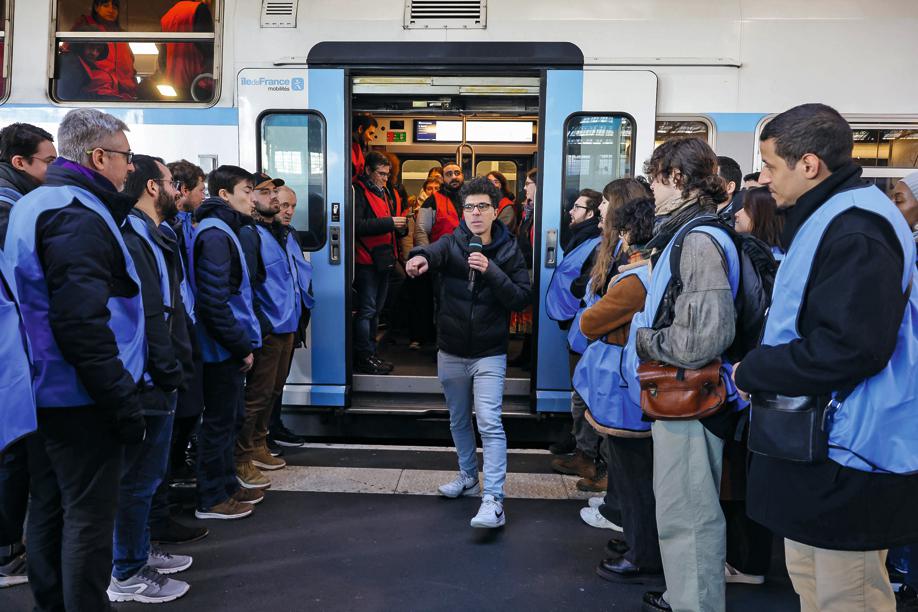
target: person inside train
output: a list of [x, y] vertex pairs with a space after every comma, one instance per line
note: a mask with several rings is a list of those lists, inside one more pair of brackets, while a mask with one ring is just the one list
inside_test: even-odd
[[464, 182], [464, 176], [461, 167], [453, 161], [444, 165], [443, 170], [443, 177], [444, 181], [439, 190], [426, 199], [419, 210], [417, 216], [417, 228], [415, 234], [415, 245], [422, 246], [433, 243], [445, 235], [450, 235], [459, 226], [461, 205], [459, 192]]
[[450, 414], [450, 429], [457, 452], [460, 472], [456, 479], [439, 487], [438, 492], [449, 499], [480, 493], [475, 435], [472, 423], [473, 409], [482, 440], [484, 459], [484, 492], [479, 510], [469, 523], [476, 528], [496, 528], [505, 524], [506, 516], [503, 505], [507, 460], [506, 438], [501, 420], [501, 412], [507, 357], [510, 312], [524, 308], [531, 301], [530, 281], [523, 257], [512, 234], [496, 219], [500, 193], [486, 178], [480, 177], [463, 184], [460, 194], [463, 216], [459, 226], [440, 240], [415, 248], [406, 266], [408, 275], [415, 277], [434, 270], [441, 273], [438, 319], [438, 373]]
[[504, 175], [497, 171], [492, 171], [487, 174], [487, 178], [495, 185], [501, 193], [502, 197], [498, 209], [498, 218], [512, 233], [516, 232], [518, 217], [519, 216], [514, 201], [514, 196], [509, 189], [509, 185], [508, 181]]
[[352, 182], [356, 182], [365, 172], [365, 156], [369, 149], [369, 143], [375, 139], [378, 126], [377, 120], [371, 114], [358, 114], [353, 117], [352, 132], [351, 153], [352, 175]]
[[743, 188], [748, 190], [753, 189], [760, 187], [759, 180], [760, 172], [753, 172], [748, 174], [743, 177]]
[[[432, 342], [435, 338], [433, 295], [434, 290], [430, 274], [414, 278], [408, 277], [405, 281], [405, 302], [412, 307], [404, 309], [408, 316], [408, 349], [418, 351], [423, 345]], [[411, 250], [420, 244], [415, 242], [418, 230], [417, 218], [422, 204], [425, 198], [440, 190], [442, 184], [441, 175], [437, 173], [443, 171], [438, 167], [431, 169], [428, 179], [422, 185], [423, 198], [418, 196], [410, 212], [406, 213], [410, 230], [401, 243], [401, 254], [403, 263], [407, 262]]]
[[364, 174], [357, 178], [355, 185], [355, 270], [354, 287], [357, 301], [353, 324], [355, 360], [355, 371], [365, 374], [389, 374], [395, 366], [377, 356], [376, 334], [380, 313], [386, 302], [390, 275], [397, 264], [398, 236], [407, 231], [407, 219], [403, 216], [393, 216], [386, 185], [391, 171], [391, 162], [381, 153], [374, 151], [367, 154]]
[[413, 217], [409, 210], [407, 192], [399, 180], [401, 171], [401, 163], [397, 155], [388, 151], [380, 151], [390, 163], [389, 176], [385, 187], [387, 194], [391, 213], [393, 217], [403, 217], [407, 220], [404, 231], [399, 233], [397, 241], [397, 258], [390, 274], [388, 291], [385, 304], [382, 309], [381, 316], [381, 328], [391, 328], [403, 311], [396, 308], [402, 297], [402, 292], [406, 279], [404, 271], [405, 251], [408, 241], [412, 243], [407, 252], [413, 247], [413, 231], [415, 224]]
[[[533, 255], [534, 223], [538, 177], [538, 168], [531, 168], [526, 174], [524, 185], [524, 198], [521, 209], [520, 222], [517, 228], [517, 237], [519, 246], [526, 262], [527, 267], [530, 271], [530, 281], [532, 281]], [[530, 366], [532, 353], [532, 308], [531, 304], [525, 308], [511, 314], [511, 329], [517, 334], [524, 338], [519, 352], [516, 356], [509, 359], [508, 365], [528, 370]]]
[[[696, 138], [668, 140], [655, 149], [644, 170], [651, 180], [656, 206], [654, 235], [647, 247], [661, 251], [652, 279], [644, 309], [631, 323], [636, 340], [631, 346], [640, 362], [658, 362], [689, 370], [699, 370], [721, 359], [730, 363], [724, 354], [734, 341], [736, 314], [733, 291], [738, 289], [739, 254], [726, 231], [709, 225], [695, 226], [693, 221], [716, 213], [718, 203], [728, 199], [723, 180], [717, 175], [718, 159], [706, 142]], [[667, 590], [665, 594], [651, 590], [644, 595], [644, 610], [723, 611], [725, 607], [725, 526], [719, 496], [724, 439], [733, 435], [736, 410], [743, 405], [732, 387], [718, 411], [701, 419], [657, 420], [652, 425], [655, 494], [659, 535]], [[676, 285], [671, 271], [671, 251], [676, 241], [683, 241], [678, 257], [681, 284]], [[719, 369], [713, 374], [729, 385], [729, 377]], [[664, 293], [672, 296], [667, 300], [659, 299]]]
[[741, 207], [735, 213], [735, 228], [737, 232], [751, 234], [769, 246], [777, 260], [783, 259], [783, 251], [781, 237], [784, 225], [784, 216], [779, 214], [774, 198], [765, 186], [746, 190]]
[[109, 51], [108, 43], [91, 42], [67, 43], [62, 49], [56, 66], [55, 93], [57, 98], [63, 101], [78, 100], [122, 100], [126, 99], [119, 89], [114, 76], [99, 66], [99, 62], [107, 59]]
[[742, 207], [742, 199], [744, 195], [741, 190], [742, 172], [739, 165], [734, 159], [724, 156], [717, 157], [718, 165], [718, 175], [725, 181], [727, 196], [723, 202], [718, 203], [718, 212], [728, 225], [733, 226], [735, 213]]
[[258, 172], [255, 176], [255, 195], [254, 224], [244, 226], [240, 232], [240, 239], [247, 261], [254, 295], [253, 306], [261, 328], [262, 344], [254, 353], [254, 364], [247, 374], [245, 390], [245, 415], [237, 437], [235, 454], [237, 478], [242, 486], [261, 498], [271, 483], [261, 470], [271, 471], [285, 468], [286, 460], [271, 455], [266, 442], [271, 414], [277, 398], [282, 394], [302, 313], [302, 305], [288, 237], [289, 231], [277, 217], [280, 210], [278, 191], [286, 182]]
[[0, 130], [0, 251], [5, 240], [8, 219], [13, 206], [22, 196], [44, 183], [48, 168], [57, 157], [52, 135], [37, 126], [24, 123], [13, 123]]
[[[606, 499], [598, 498], [581, 511], [581, 515], [599, 515], [591, 520], [608, 520], [611, 502], [619, 505], [623, 534], [609, 540], [606, 550], [609, 556], [596, 566], [596, 573], [604, 579], [615, 582], [632, 581], [662, 574], [662, 562], [658, 538], [653, 489], [653, 445], [649, 423], [642, 418], [640, 406], [634, 402], [620, 379], [610, 389], [621, 396], [618, 402], [609, 402], [593, 388], [583, 388], [588, 405], [586, 417], [594, 428], [604, 436], [610, 486]], [[621, 352], [629, 337], [632, 318], [637, 311], [643, 309], [650, 277], [650, 254], [645, 245], [652, 239], [655, 203], [652, 197], [644, 196], [614, 207], [604, 220], [604, 243], [613, 245], [621, 235], [622, 251], [627, 254], [628, 262], [611, 270], [608, 260], [597, 259], [592, 271], [589, 292], [597, 298], [583, 313], [579, 321], [579, 329], [587, 339], [601, 343], [586, 350], [578, 368], [611, 370], [618, 374]], [[587, 380], [609, 380], [600, 373], [592, 372]], [[574, 375], [575, 387], [580, 386], [580, 371]], [[618, 179], [636, 184], [632, 179]]]
[[[820, 104], [804, 104], [779, 114], [764, 127], [758, 140], [763, 163], [759, 182], [768, 187], [785, 216], [786, 253], [776, 283], [762, 343], [737, 364], [734, 374], [738, 388], [753, 395], [750, 444], [759, 440], [756, 427], [774, 444], [764, 444], [752, 455], [748, 468], [747, 510], [750, 517], [784, 538], [786, 566], [803, 610], [852, 609], [892, 612], [897, 607], [885, 566], [888, 548], [918, 542], [918, 528], [913, 509], [918, 507], [918, 459], [914, 442], [918, 437], [918, 420], [914, 408], [918, 379], [914, 375], [918, 350], [918, 291], [912, 230], [883, 192], [861, 180], [861, 168], [851, 159], [854, 142], [850, 124], [833, 108]], [[806, 414], [805, 404], [826, 410], [827, 433], [816, 437], [816, 454], [802, 455], [792, 445], [811, 439], [806, 428], [768, 418], [772, 402], [781, 410], [781, 396], [793, 396], [796, 414]]]
[[[602, 240], [601, 220], [599, 209], [603, 197], [601, 193], [591, 189], [585, 189], [580, 191], [570, 210], [570, 236], [563, 248], [564, 253], [554, 272], [546, 294], [546, 313], [567, 334], [581, 310], [581, 302], [584, 298], [597, 252]], [[572, 457], [559, 457], [551, 460], [551, 467], [555, 472], [579, 476], [584, 482], [580, 485], [593, 491], [604, 491], [605, 487], [598, 469], [600, 437], [585, 419], [585, 406], [581, 397], [575, 390], [571, 392], [572, 433], [576, 441], [576, 448]], [[569, 368], [572, 375], [585, 346], [581, 343], [572, 343], [569, 336], [568, 349]]]
[[[57, 154], [51, 134], [33, 125], [22, 123], [14, 123], [0, 130], [0, 252], [5, 241], [9, 216], [15, 203], [23, 196], [44, 182], [49, 165], [56, 159]], [[29, 492], [29, 475], [27, 464], [26, 444], [24, 440], [15, 440], [0, 454], [0, 564], [0, 587], [18, 584], [27, 581], [23, 536]], [[5, 284], [0, 301], [7, 305], [13, 298]], [[13, 353], [10, 357], [10, 367], [18, 363], [15, 351], [18, 347], [3, 344]], [[34, 399], [27, 403], [34, 406]], [[4, 282], [11, 280], [4, 277]]]
[[138, 601], [144, 603], [159, 603], [174, 600], [188, 592], [189, 584], [166, 576], [189, 569], [193, 561], [190, 556], [167, 553], [150, 545], [149, 517], [154, 494], [166, 475], [178, 389], [186, 387], [193, 376], [192, 351], [179, 283], [182, 277], [180, 256], [174, 240], [160, 229], [162, 223], [175, 214], [177, 191], [171, 174], [162, 160], [145, 155], [134, 155], [134, 171], [127, 176], [124, 193], [136, 202], [127, 218], [124, 239], [139, 279], [143, 305], [147, 351], [144, 386], [139, 394], [146, 432], [142, 442], [125, 445], [122, 465], [113, 540], [114, 553], [111, 577], [107, 592], [110, 601]]
[[[210, 100], [213, 95], [213, 70], [214, 48], [212, 42], [204, 41], [196, 43], [161, 43], [159, 52], [160, 71], [166, 83], [172, 86], [181, 100]], [[179, 33], [187, 32], [204, 33], [214, 33], [214, 23], [212, 9], [213, 0], [179, 0], [162, 16], [160, 23], [162, 32]], [[201, 75], [212, 75], [205, 82]]]
[[124, 444], [140, 443], [146, 431], [138, 393], [145, 362], [144, 320], [139, 281], [120, 229], [135, 201], [120, 192], [133, 165], [125, 122], [92, 108], [73, 109], [62, 119], [57, 136], [60, 157], [48, 169], [45, 186], [22, 197], [10, 215], [5, 256], [12, 269], [35, 365], [37, 433], [27, 438], [30, 478], [30, 503], [27, 530], [29, 581], [39, 609], [109, 609], [106, 591], [111, 573], [113, 528]]
[[[99, 54], [91, 64], [86, 64], [89, 69], [89, 80], [82, 92], [94, 97], [132, 100], [136, 99], [138, 86], [134, 62], [134, 54], [127, 42], [104, 42], [106, 50], [104, 55]], [[71, 28], [74, 31], [122, 32], [121, 19], [121, 0], [92, 0], [90, 15], [82, 15]]]
[[429, 169], [427, 178], [423, 184], [420, 191], [417, 196], [417, 204], [418, 208], [434, 191], [439, 191], [440, 188], [443, 182], [443, 170], [441, 166], [436, 166]]
[[245, 411], [244, 385], [246, 373], [252, 368], [254, 361], [253, 351], [261, 346], [262, 338], [260, 325], [254, 310], [251, 279], [239, 235], [241, 228], [252, 223], [255, 180], [249, 172], [237, 166], [223, 165], [211, 172], [208, 178], [209, 196], [194, 213], [197, 226], [192, 243], [191, 274], [194, 290], [197, 333], [203, 360], [204, 409], [197, 437], [196, 478], [196, 517], [202, 519], [239, 519], [249, 516], [261, 495], [240, 485], [235, 467], [234, 454], [236, 439]]

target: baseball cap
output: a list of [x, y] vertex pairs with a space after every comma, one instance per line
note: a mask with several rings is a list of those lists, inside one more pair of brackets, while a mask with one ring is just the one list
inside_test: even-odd
[[256, 190], [268, 188], [271, 183], [275, 187], [280, 187], [286, 184], [284, 180], [277, 178], [271, 178], [268, 174], [261, 172], [257, 172], [252, 175]]

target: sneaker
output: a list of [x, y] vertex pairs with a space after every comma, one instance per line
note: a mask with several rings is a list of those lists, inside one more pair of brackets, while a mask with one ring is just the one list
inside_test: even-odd
[[470, 523], [471, 527], [478, 528], [497, 528], [505, 525], [506, 519], [502, 503], [495, 500], [492, 495], [485, 495], [482, 499], [481, 505], [476, 516], [471, 519]]
[[305, 437], [296, 434], [282, 425], [278, 428], [271, 431], [270, 436], [278, 445], [290, 447], [301, 447], [305, 445], [307, 441]]
[[170, 578], [159, 573], [149, 566], [145, 566], [136, 574], [122, 581], [116, 579], [112, 577], [107, 592], [109, 600], [113, 602], [123, 602], [134, 601], [142, 603], [161, 603], [175, 600], [186, 594], [190, 587], [188, 583]]
[[199, 509], [195, 511], [195, 517], [199, 519], [211, 519], [230, 520], [243, 518], [252, 514], [253, 510], [251, 505], [247, 504], [244, 505], [231, 498], [227, 498], [226, 500], [208, 509], [204, 510]]
[[725, 563], [725, 579], [726, 583], [735, 584], [741, 584], [760, 585], [764, 583], [765, 577], [761, 575], [752, 575], [743, 573], [737, 570], [728, 563]]
[[26, 583], [28, 582], [26, 555], [24, 551], [10, 558], [6, 563], [0, 565], [0, 588], [10, 587]]
[[379, 375], [383, 375], [388, 374], [391, 370], [386, 369], [381, 362], [371, 357], [364, 358], [356, 358], [354, 366], [355, 372], [360, 374]]
[[457, 478], [450, 482], [442, 485], [437, 489], [440, 495], [450, 498], [457, 498], [461, 496], [478, 495], [481, 491], [479, 482], [477, 476], [469, 476], [461, 472]]
[[236, 469], [237, 479], [241, 486], [245, 488], [250, 488], [266, 489], [271, 486], [270, 480], [255, 467], [250, 460], [249, 462], [240, 463], [236, 465]]
[[152, 546], [148, 555], [148, 561], [147, 566], [152, 568], [161, 574], [167, 575], [181, 572], [189, 568], [193, 562], [193, 557], [185, 555], [172, 555]]
[[280, 457], [284, 454], [282, 449], [280, 445], [269, 435], [266, 439], [266, 445], [268, 450], [272, 457]]
[[420, 350], [421, 346], [421, 343], [417, 341], [411, 341], [408, 346], [409, 350], [413, 350], [415, 351]]
[[264, 491], [259, 489], [248, 489], [240, 487], [233, 495], [232, 499], [240, 504], [247, 504], [254, 505], [259, 503], [264, 499], [265, 495]]
[[563, 474], [580, 476], [581, 478], [593, 480], [597, 475], [596, 461], [578, 449], [573, 456], [569, 457], [553, 459], [551, 463], [551, 468], [556, 472]]
[[604, 504], [604, 497], [600, 496], [597, 496], [589, 498], [588, 503], [588, 507], [592, 508], [597, 509]]
[[252, 462], [256, 468], [269, 471], [278, 470], [284, 468], [287, 464], [285, 460], [272, 456], [266, 447], [263, 447], [255, 450], [252, 455]]
[[209, 534], [209, 529], [202, 527], [193, 527], [187, 526], [170, 517], [163, 523], [151, 524], [150, 529], [150, 535], [151, 541], [160, 544], [185, 544], [201, 540]]
[[391, 362], [383, 359], [378, 356], [379, 355], [375, 355], [370, 358], [376, 361], [385, 371], [385, 373], [390, 373], [394, 368], [394, 364]]
[[623, 528], [608, 520], [601, 514], [597, 508], [585, 507], [580, 510], [580, 516], [585, 523], [595, 528], [613, 530], [619, 532], [623, 532]]

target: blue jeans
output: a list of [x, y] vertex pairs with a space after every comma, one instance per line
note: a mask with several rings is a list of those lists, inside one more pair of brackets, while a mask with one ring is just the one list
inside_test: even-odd
[[354, 348], [357, 357], [366, 358], [376, 353], [376, 335], [379, 316], [386, 302], [389, 284], [389, 272], [378, 272], [374, 266], [357, 264], [355, 270], [354, 287], [357, 295], [356, 312], [353, 322]]
[[245, 374], [240, 371], [241, 361], [233, 359], [221, 362], [204, 364], [204, 410], [199, 428], [196, 469], [197, 487], [197, 505], [199, 510], [207, 510], [227, 500], [239, 489], [234, 458], [235, 445], [244, 417], [244, 392]]
[[[168, 462], [174, 413], [167, 415], [145, 415], [146, 435], [142, 442], [125, 446], [113, 540], [113, 576], [120, 581], [135, 575], [147, 562], [150, 546], [149, 518], [153, 496], [165, 476]], [[170, 406], [175, 407], [176, 393], [170, 393]]]
[[440, 351], [438, 355], [438, 376], [443, 388], [450, 415], [450, 429], [457, 451], [460, 469], [464, 474], [477, 478], [478, 468], [476, 453], [476, 441], [471, 419], [473, 406], [483, 445], [484, 465], [484, 493], [492, 495], [497, 501], [503, 501], [503, 488], [506, 477], [507, 459], [507, 449], [506, 438], [501, 419], [502, 400], [506, 370], [506, 354], [475, 359], [459, 357]]

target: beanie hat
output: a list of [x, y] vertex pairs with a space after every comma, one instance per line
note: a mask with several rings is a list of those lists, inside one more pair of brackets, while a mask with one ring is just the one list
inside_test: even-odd
[[918, 172], [913, 172], [907, 176], [901, 179], [901, 180], [911, 191], [914, 197], [918, 200]]

